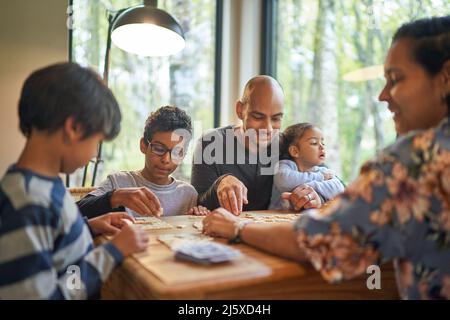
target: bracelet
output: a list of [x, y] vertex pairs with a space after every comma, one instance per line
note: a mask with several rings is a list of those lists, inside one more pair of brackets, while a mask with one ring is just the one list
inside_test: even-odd
[[241, 236], [241, 232], [245, 225], [246, 225], [252, 221], [248, 219], [243, 219], [234, 224], [235, 229], [234, 230], [234, 236], [230, 241], [230, 243], [241, 243], [242, 241]]

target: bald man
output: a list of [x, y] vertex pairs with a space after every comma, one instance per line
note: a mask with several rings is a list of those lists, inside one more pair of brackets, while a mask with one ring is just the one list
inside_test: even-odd
[[[264, 173], [264, 168], [270, 167], [273, 163], [262, 163], [260, 156], [253, 157], [257, 161], [251, 161], [252, 156], [258, 155], [259, 148], [266, 148], [269, 156], [275, 156], [269, 150], [270, 145], [281, 126], [284, 107], [284, 95], [280, 85], [276, 80], [268, 76], [258, 75], [249, 80], [244, 89], [243, 96], [235, 104], [236, 114], [243, 124], [239, 126], [228, 126], [215, 129], [205, 134], [197, 143], [194, 158], [194, 163], [192, 168], [191, 183], [196, 189], [199, 194], [198, 203], [212, 210], [221, 206], [237, 215], [242, 211], [267, 209], [270, 202], [273, 179], [273, 174]], [[216, 149], [214, 162], [209, 161], [207, 152], [211, 143], [218, 143], [222, 149], [223, 155]], [[201, 154], [201, 161], [196, 161], [196, 157]], [[230, 140], [230, 131], [233, 136]]]

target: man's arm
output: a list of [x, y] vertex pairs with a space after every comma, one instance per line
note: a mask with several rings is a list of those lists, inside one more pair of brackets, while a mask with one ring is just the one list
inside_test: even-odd
[[197, 189], [198, 195], [197, 204], [204, 206], [212, 210], [220, 207], [219, 200], [217, 196], [217, 190], [218, 186], [224, 177], [228, 176], [229, 174], [218, 176], [214, 169], [213, 171], [212, 165], [200, 164], [196, 165], [194, 164], [192, 168], [191, 179], [191, 184]]
[[220, 176], [214, 164], [206, 164], [203, 158], [203, 151], [205, 146], [202, 137], [197, 142], [194, 153], [194, 157], [191, 174], [191, 183], [198, 193], [198, 197], [197, 204], [207, 207], [209, 209], [214, 209], [220, 207], [220, 204], [217, 195], [217, 188], [220, 182], [226, 175]]
[[318, 193], [324, 197], [326, 201], [328, 201], [332, 199], [344, 191], [344, 186], [338, 178], [334, 177], [334, 178], [320, 182], [314, 181], [307, 183], [307, 185], [308, 185], [315, 189]]

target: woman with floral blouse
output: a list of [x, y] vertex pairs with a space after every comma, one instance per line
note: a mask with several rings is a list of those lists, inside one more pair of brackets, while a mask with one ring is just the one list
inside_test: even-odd
[[[211, 235], [240, 240], [261, 249], [300, 261], [310, 261], [326, 280], [333, 282], [352, 278], [366, 272], [366, 267], [394, 260], [400, 294], [403, 299], [450, 299], [450, 293], [450, 62], [450, 16], [418, 20], [401, 26], [395, 34], [384, 65], [386, 84], [379, 97], [380, 101], [387, 101], [389, 110], [393, 113], [395, 125], [399, 138], [394, 144], [380, 152], [377, 157], [363, 166], [359, 176], [336, 200], [322, 208], [305, 211], [295, 223], [282, 223], [274, 225], [248, 223], [223, 209], [216, 210], [204, 219], [204, 231]], [[321, 207], [320, 203], [310, 203], [318, 199], [313, 190], [305, 188], [304, 208]]]

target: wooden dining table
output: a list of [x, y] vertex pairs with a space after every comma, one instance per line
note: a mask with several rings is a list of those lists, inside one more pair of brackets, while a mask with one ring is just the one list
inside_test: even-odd
[[[147, 231], [150, 237], [150, 242], [146, 251], [126, 258], [120, 266], [115, 269], [102, 287], [102, 299], [274, 299], [399, 299], [392, 262], [381, 266], [381, 288], [369, 290], [366, 283], [370, 274], [364, 274], [359, 277], [337, 284], [327, 283], [309, 263], [299, 263], [254, 248], [245, 244], [229, 244], [224, 238], [211, 240], [231, 246], [243, 254], [233, 261], [211, 265], [205, 265], [176, 259], [173, 251], [157, 237], [170, 235], [201, 237], [201, 216], [181, 215], [161, 218], [172, 228]], [[280, 212], [261, 211], [252, 213], [264, 217], [280, 217]], [[108, 240], [102, 236], [96, 240], [101, 243]]]

